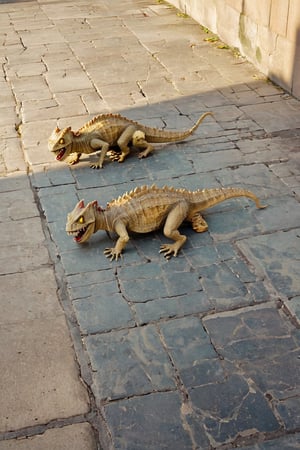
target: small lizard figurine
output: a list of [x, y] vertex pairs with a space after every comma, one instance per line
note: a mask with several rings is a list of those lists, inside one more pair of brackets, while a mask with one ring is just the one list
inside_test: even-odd
[[265, 208], [252, 192], [238, 188], [221, 188], [192, 191], [184, 189], [177, 189], [165, 186], [161, 188], [154, 185], [137, 187], [133, 190], [108, 203], [106, 209], [102, 209], [95, 200], [85, 205], [83, 199], [78, 203], [72, 212], [68, 214], [66, 228], [67, 233], [74, 237], [75, 242], [82, 243], [86, 241], [99, 230], [113, 231], [119, 236], [115, 246], [104, 251], [105, 255], [113, 260], [119, 258], [129, 239], [128, 232], [147, 233], [162, 228], [165, 236], [175, 242], [162, 245], [160, 250], [167, 259], [175, 256], [188, 238], [177, 230], [184, 220], [192, 223], [193, 229], [197, 232], [203, 232], [208, 229], [208, 225], [201, 215], [202, 211], [228, 199], [236, 197], [247, 197], [254, 201], [257, 208]]
[[121, 154], [114, 153], [112, 159], [122, 162], [130, 152], [129, 145], [131, 143], [135, 147], [142, 150], [139, 154], [139, 158], [147, 157], [153, 150], [151, 143], [160, 143], [175, 142], [183, 140], [194, 133], [205, 117], [213, 114], [210, 112], [205, 112], [198, 120], [194, 126], [187, 130], [183, 131], [171, 131], [156, 128], [152, 128], [131, 120], [118, 114], [105, 114], [97, 116], [87, 123], [77, 131], [72, 131], [71, 126], [61, 130], [57, 127], [50, 136], [48, 142], [48, 148], [55, 156], [56, 160], [63, 161], [70, 157], [68, 161], [71, 165], [78, 162], [82, 153], [89, 154], [99, 151], [101, 151], [99, 159], [97, 163], [91, 164], [91, 168], [102, 168], [105, 157], [110, 147], [118, 146], [121, 151]]

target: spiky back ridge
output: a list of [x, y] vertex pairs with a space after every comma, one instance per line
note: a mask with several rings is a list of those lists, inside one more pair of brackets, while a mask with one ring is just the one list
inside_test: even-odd
[[140, 123], [127, 118], [119, 114], [108, 113], [96, 116], [85, 124], [73, 134], [78, 137], [85, 133], [100, 132], [104, 135], [110, 136], [113, 128], [115, 133], [117, 128], [123, 129], [132, 124], [136, 129], [144, 132], [147, 141], [153, 143], [174, 142], [182, 140], [194, 133], [205, 117], [209, 115], [213, 115], [210, 111], [203, 114], [191, 128], [181, 131], [165, 130], [165, 129], [149, 127]]
[[132, 201], [138, 201], [146, 196], [148, 201], [153, 203], [161, 201], [163, 197], [168, 199], [169, 203], [175, 202], [181, 199], [185, 199], [192, 204], [197, 205], [199, 211], [211, 207], [231, 198], [242, 197], [246, 197], [255, 202], [257, 208], [264, 208], [265, 206], [261, 205], [257, 196], [250, 191], [240, 188], [228, 187], [224, 188], [200, 189], [192, 191], [182, 188], [177, 188], [166, 186], [162, 187], [143, 185], [136, 188], [118, 197], [107, 204], [107, 209], [123, 206]]
[[185, 189], [177, 189], [169, 186], [159, 187], [153, 184], [152, 186], [147, 185], [139, 186], [134, 189], [130, 191], [125, 193], [107, 204], [107, 208], [117, 207], [122, 206], [132, 200], [138, 200], [146, 195], [150, 197], [151, 195], [154, 199], [156, 195], [159, 196], [166, 195], [170, 197], [176, 195], [176, 197], [180, 196], [182, 198], [184, 195], [187, 199], [192, 193], [192, 192]]
[[113, 124], [128, 125], [132, 124], [140, 127], [142, 125], [137, 122], [131, 120], [119, 114], [108, 113], [106, 114], [101, 114], [96, 116], [86, 123], [79, 129], [76, 131], [76, 135], [79, 135], [83, 133], [88, 132], [94, 131], [101, 127], [105, 125]]

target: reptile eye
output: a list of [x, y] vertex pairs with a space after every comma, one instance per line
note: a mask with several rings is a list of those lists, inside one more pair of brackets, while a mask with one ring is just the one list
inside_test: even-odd
[[64, 144], [65, 142], [65, 141], [62, 137], [59, 141], [59, 144]]
[[83, 224], [84, 222], [84, 217], [82, 216], [80, 216], [78, 220], [78, 223]]

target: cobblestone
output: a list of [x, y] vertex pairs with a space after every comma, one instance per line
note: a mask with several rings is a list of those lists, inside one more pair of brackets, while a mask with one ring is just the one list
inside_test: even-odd
[[[0, 5], [0, 57], [2, 72], [0, 83], [0, 146], [1, 246], [0, 269], [2, 287], [0, 327], [2, 372], [1, 377], [0, 450], [70, 449], [137, 450], [151, 449], [210, 450], [214, 449], [271, 450], [300, 448], [299, 370], [300, 272], [299, 102], [268, 81], [242, 58], [205, 40], [206, 32], [189, 17], [184, 17], [166, 3], [142, 0], [114, 1], [9, 1]], [[166, 239], [161, 231], [131, 237], [123, 257], [113, 263], [102, 254], [116, 236], [99, 232], [80, 247], [65, 232], [66, 216], [80, 199], [97, 200], [101, 206], [138, 185], [153, 183], [191, 189], [237, 186], [251, 190], [269, 207], [258, 211], [249, 199], [232, 199], [204, 212], [210, 230], [198, 235], [186, 223], [181, 226], [188, 239], [177, 258], [166, 261], [158, 251]], [[140, 161], [134, 148], [123, 165], [106, 159], [102, 170], [92, 170], [88, 165], [97, 155], [83, 155], [78, 165], [72, 166], [54, 160], [47, 147], [47, 139], [54, 128], [71, 126], [75, 131], [95, 115], [114, 111], [150, 126], [175, 130], [189, 128], [206, 111], [213, 112], [192, 136], [181, 143], [157, 144], [151, 157]]]

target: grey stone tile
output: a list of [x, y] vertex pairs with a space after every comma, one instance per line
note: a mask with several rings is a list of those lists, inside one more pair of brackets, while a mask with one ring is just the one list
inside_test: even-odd
[[222, 382], [225, 378], [225, 374], [217, 354], [212, 345], [209, 338], [202, 325], [200, 320], [195, 317], [186, 317], [159, 324], [164, 340], [171, 355], [175, 365], [185, 386], [190, 387]]
[[276, 195], [280, 196], [288, 192], [285, 186], [279, 178], [267, 167], [263, 164], [259, 163], [258, 164], [246, 165], [236, 165], [231, 168], [218, 171], [216, 178], [223, 186], [233, 186], [237, 185], [246, 189], [250, 190], [254, 193], [261, 199], [267, 198], [266, 203], [268, 203], [268, 198]]
[[[146, 448], [150, 450], [155, 450], [165, 448], [177, 448], [189, 450], [192, 446], [192, 441], [186, 428], [182, 422], [182, 405], [181, 400], [177, 392], [157, 392], [150, 395], [128, 399], [112, 403], [105, 407], [105, 414], [108, 422], [113, 432], [113, 438], [116, 444], [117, 448], [131, 450], [143, 450]], [[207, 444], [207, 440], [200, 424], [198, 427], [202, 430], [202, 442]]]
[[174, 389], [173, 370], [170, 360], [164, 350], [155, 327], [151, 325], [143, 327], [112, 332], [99, 335], [88, 336], [85, 341], [90, 356], [93, 373], [93, 390], [97, 400], [99, 402], [103, 399], [117, 399], [145, 394], [155, 391]]
[[300, 109], [299, 104], [293, 99], [282, 102], [273, 102], [271, 103], [263, 102], [259, 105], [248, 105], [241, 108], [244, 112], [259, 124], [268, 132], [291, 129], [300, 127], [299, 113]]
[[[261, 231], [260, 225], [258, 222], [258, 216], [256, 219], [256, 209], [247, 206], [250, 205], [250, 201], [246, 200], [235, 199], [235, 201], [227, 204], [221, 204], [207, 211], [205, 217], [209, 226], [209, 232], [215, 241], [228, 241], [234, 238], [240, 238], [246, 235], [256, 234]], [[257, 214], [263, 215], [265, 211], [261, 209]], [[224, 211], [220, 211], [222, 207]], [[219, 211], [216, 211], [218, 207]]]
[[213, 309], [212, 303], [210, 302], [205, 293], [200, 291], [200, 292], [189, 293], [185, 295], [166, 298], [160, 298], [143, 303], [135, 303], [134, 307], [136, 314], [137, 324], [142, 325], [146, 323], [163, 319], [175, 317], [181, 317], [187, 315], [198, 313], [205, 313]]
[[[259, 391], [255, 391], [243, 378], [238, 375], [233, 374], [227, 378], [224, 382], [220, 383], [197, 387], [189, 390], [189, 392], [193, 406], [203, 422], [207, 432], [213, 439], [217, 443], [224, 443], [229, 442], [236, 438], [239, 434], [249, 432], [254, 429], [260, 432], [272, 432], [279, 431], [280, 425], [263, 395]], [[259, 410], [260, 414], [256, 414]]]
[[[185, 260], [176, 260], [177, 268], [173, 265], [173, 272], [169, 272], [169, 264], [163, 264], [151, 263], [141, 264], [133, 269], [132, 267], [125, 267], [119, 270], [120, 287], [124, 296], [131, 301], [139, 303], [166, 297], [177, 296], [202, 290], [197, 274], [186, 270], [186, 264]], [[178, 267], [178, 265], [183, 265], [183, 269]]]
[[264, 210], [262, 214], [258, 211], [255, 215], [257, 219], [261, 224], [263, 233], [264, 232], [283, 230], [287, 230], [293, 228], [298, 227], [300, 222], [300, 212], [299, 203], [295, 197], [289, 196], [283, 196], [281, 197], [276, 197], [267, 199], [268, 208]]
[[63, 221], [65, 226], [67, 218], [67, 214], [71, 212], [74, 208], [79, 200], [75, 188], [73, 184], [60, 185], [49, 187], [42, 188], [39, 192], [40, 199], [42, 208], [44, 212], [47, 222], [50, 223], [59, 221]]
[[210, 266], [202, 267], [200, 271], [201, 280], [204, 290], [207, 294], [209, 298], [218, 299], [226, 298], [229, 301], [236, 297], [238, 298], [243, 297], [247, 294], [247, 290], [241, 280], [228, 268], [226, 264], [223, 263], [219, 264], [213, 264]]
[[54, 164], [48, 167], [36, 167], [33, 171], [31, 178], [33, 186], [39, 189], [42, 188], [58, 186], [62, 186], [75, 183], [75, 181], [71, 171], [68, 167], [62, 165], [58, 166]]
[[203, 153], [199, 153], [195, 159], [193, 160], [195, 171], [199, 173], [213, 171], [229, 167], [238, 165], [243, 163], [243, 156], [241, 152], [237, 149], [227, 149], [229, 150], [222, 151]]
[[288, 301], [289, 302], [285, 302], [285, 306], [287, 307], [290, 312], [290, 314], [294, 317], [299, 321], [300, 321], [300, 296], [297, 296]]
[[298, 427], [296, 415], [299, 392], [298, 380], [300, 375], [297, 362], [299, 345], [299, 333], [273, 306], [259, 306], [255, 309], [246, 309], [204, 319], [204, 324], [215, 347], [220, 355], [227, 360], [233, 362], [245, 376], [253, 381], [260, 391], [276, 402], [278, 413], [289, 429], [294, 429]]
[[273, 233], [268, 235], [263, 235], [249, 238], [238, 242], [238, 246], [243, 253], [249, 257], [253, 265], [263, 269], [267, 274], [273, 285], [281, 295], [289, 297], [294, 297], [299, 295], [300, 285], [300, 268], [298, 256], [300, 248], [299, 232], [297, 229], [289, 231]]
[[240, 450], [276, 450], [280, 449], [291, 450], [299, 449], [300, 447], [300, 433], [295, 433], [297, 434], [283, 436], [276, 439], [273, 439], [252, 445], [240, 447]]
[[73, 301], [73, 305], [79, 323], [80, 329], [82, 334], [86, 334], [110, 331], [117, 328], [124, 328], [133, 327], [135, 323], [133, 316], [127, 303], [121, 294], [116, 293], [112, 294], [105, 294], [105, 292], [98, 296], [91, 296], [87, 298], [80, 299]]

